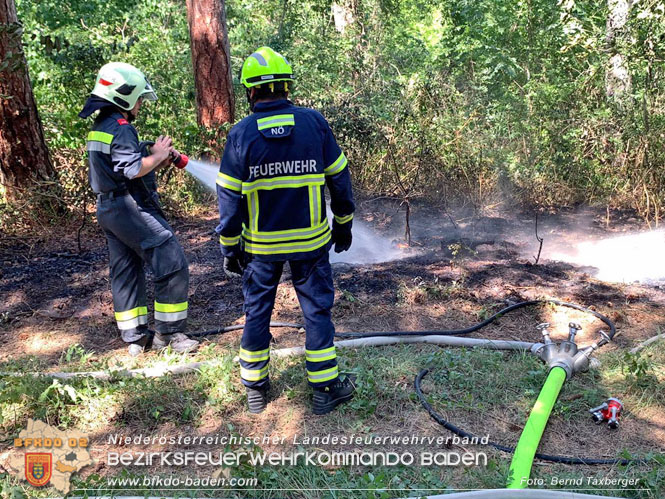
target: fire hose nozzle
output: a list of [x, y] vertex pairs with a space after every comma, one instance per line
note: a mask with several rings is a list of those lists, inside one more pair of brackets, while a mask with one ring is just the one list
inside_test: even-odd
[[187, 165], [189, 161], [189, 160], [188, 156], [184, 154], [180, 154], [173, 152], [170, 156], [170, 160], [172, 164], [176, 167], [180, 169], [184, 169]]
[[[169, 161], [176, 167], [180, 169], [184, 169], [187, 165], [189, 161], [188, 155], [172, 152], [169, 156]], [[151, 147], [156, 143], [153, 141], [143, 141], [138, 144], [143, 157], [149, 156], [152, 152], [151, 151]]]

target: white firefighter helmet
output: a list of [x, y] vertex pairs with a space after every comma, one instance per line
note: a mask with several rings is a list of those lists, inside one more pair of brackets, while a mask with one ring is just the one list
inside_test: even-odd
[[103, 66], [99, 71], [92, 94], [106, 100], [127, 111], [133, 109], [139, 98], [142, 98], [153, 101], [157, 100], [157, 96], [144, 74], [138, 69], [130, 64], [119, 62], [112, 62]]

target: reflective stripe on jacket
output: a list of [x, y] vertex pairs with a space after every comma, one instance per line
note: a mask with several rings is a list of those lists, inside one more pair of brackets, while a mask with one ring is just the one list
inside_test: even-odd
[[154, 171], [139, 179], [134, 179], [140, 170], [142, 157], [139, 145], [138, 135], [136, 129], [124, 119], [123, 115], [116, 111], [102, 110], [95, 120], [92, 128], [87, 137], [87, 146], [89, 166], [89, 180], [94, 193], [104, 193], [127, 188], [131, 191], [139, 191], [147, 186], [152, 190], [156, 189]]

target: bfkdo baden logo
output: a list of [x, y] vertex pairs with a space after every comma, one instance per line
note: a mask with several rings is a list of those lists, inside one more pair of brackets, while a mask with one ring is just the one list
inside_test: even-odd
[[45, 485], [50, 481], [52, 474], [52, 453], [25, 453], [25, 478], [30, 484], [36, 487], [40, 487]]
[[89, 442], [88, 436], [77, 430], [63, 430], [50, 426], [39, 420], [29, 420], [26, 429], [21, 431], [18, 437], [14, 439], [14, 451], [10, 458], [10, 466], [14, 470], [17, 478], [25, 480], [34, 487], [52, 486], [64, 494], [69, 493], [71, 476], [85, 467], [91, 465], [93, 461], [88, 450]]

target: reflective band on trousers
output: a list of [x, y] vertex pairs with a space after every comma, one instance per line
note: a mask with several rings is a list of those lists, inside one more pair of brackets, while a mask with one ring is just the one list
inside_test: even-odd
[[326, 231], [326, 233], [315, 239], [308, 241], [303, 241], [288, 243], [284, 243], [272, 245], [266, 244], [259, 244], [248, 241], [245, 241], [245, 250], [250, 253], [257, 254], [263, 254], [267, 255], [272, 254], [291, 253], [312, 251], [321, 247], [330, 241], [331, 237], [330, 231]]
[[264, 350], [256, 351], [250, 351], [245, 349], [241, 347], [239, 353], [239, 358], [246, 362], [258, 362], [270, 359], [269, 358], [269, 348]]
[[236, 191], [241, 192], [242, 181], [229, 176], [220, 172], [219, 173], [216, 182], [219, 186], [227, 188]]
[[306, 360], [310, 362], [321, 362], [334, 359], [336, 358], [336, 353], [335, 346], [320, 350], [305, 350], [306, 356]]
[[351, 215], [343, 216], [339, 216], [335, 215], [334, 218], [339, 224], [344, 224], [352, 220], [353, 218], [353, 214], [349, 214]]
[[136, 307], [127, 311], [115, 312], [114, 315], [117, 322], [117, 325], [120, 330], [126, 330], [135, 328], [141, 325], [147, 324], [147, 307]]
[[136, 328], [141, 325], [146, 325], [148, 322], [147, 315], [143, 316], [140, 316], [136, 318], [125, 321], [117, 321], [117, 325], [118, 329], [122, 331]]
[[242, 193], [245, 194], [257, 190], [270, 190], [278, 188], [289, 188], [306, 187], [316, 185], [323, 185], [325, 182], [325, 175], [321, 174], [308, 174], [310, 175], [292, 176], [287, 176], [268, 178], [262, 178], [249, 183], [243, 182], [242, 185]]
[[155, 319], [164, 322], [173, 322], [182, 320], [187, 318], [188, 302], [184, 302], [175, 304], [166, 304], [155, 301]]
[[241, 367], [241, 378], [247, 381], [258, 381], [267, 377], [268, 375], [268, 364], [266, 366], [260, 369], [248, 369]]
[[251, 230], [245, 226], [243, 226], [243, 237], [252, 242], [272, 242], [289, 241], [320, 236], [330, 228], [326, 219], [322, 223], [314, 227], [295, 229], [280, 231], [274, 231], [256, 232]]
[[336, 174], [340, 172], [345, 168], [347, 164], [347, 160], [344, 154], [345, 153], [341, 153], [337, 160], [331, 165], [324, 169], [325, 176], [331, 176]]
[[327, 381], [334, 379], [338, 377], [338, 368], [336, 365], [335, 367], [328, 369], [320, 371], [307, 371], [308, 376], [308, 380], [313, 383], [319, 383]]
[[282, 126], [295, 126], [294, 115], [292, 114], [286, 114], [282, 115], [274, 115], [269, 117], [258, 119], [257, 122], [258, 130]]

